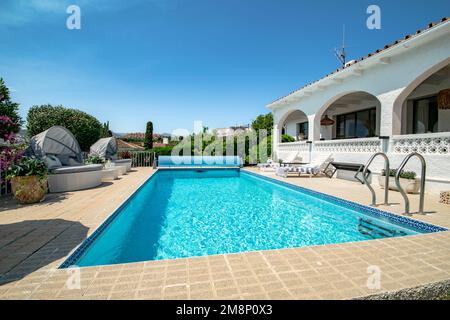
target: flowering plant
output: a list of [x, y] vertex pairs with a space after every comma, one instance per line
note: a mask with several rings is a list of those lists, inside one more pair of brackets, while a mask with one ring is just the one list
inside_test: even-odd
[[2, 139], [7, 142], [14, 143], [15, 141], [15, 136], [14, 131], [15, 133], [18, 129], [18, 124], [12, 121], [10, 117], [6, 116], [0, 116], [0, 139]]
[[0, 146], [0, 188], [4, 188], [7, 182], [5, 177], [7, 172], [11, 166], [20, 162], [23, 156], [24, 151], [20, 147], [14, 146]]

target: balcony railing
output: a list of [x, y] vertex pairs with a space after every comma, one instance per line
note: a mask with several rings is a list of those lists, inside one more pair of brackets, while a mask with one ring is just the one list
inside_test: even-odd
[[377, 137], [372, 138], [366, 138], [350, 139], [336, 140], [316, 141], [313, 145], [313, 151], [321, 152], [350, 153], [374, 153], [382, 151], [382, 141]]
[[299, 142], [286, 143], [282, 143], [278, 144], [278, 151], [281, 152], [309, 152], [310, 145], [305, 141], [297, 141]]
[[450, 155], [450, 132], [445, 132], [443, 133], [413, 134], [414, 135], [400, 135], [392, 137], [390, 143], [390, 152], [400, 154], [408, 154], [413, 152], [417, 152], [421, 154], [430, 155]]

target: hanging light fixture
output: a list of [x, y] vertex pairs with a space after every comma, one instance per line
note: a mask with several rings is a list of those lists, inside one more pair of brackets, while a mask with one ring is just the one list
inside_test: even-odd
[[438, 94], [437, 103], [438, 101], [438, 109], [443, 110], [445, 110], [450, 109], [450, 88], [440, 91]]
[[328, 117], [328, 115], [325, 115], [323, 119], [321, 121], [321, 125], [324, 126], [331, 126], [335, 124], [335, 121]]

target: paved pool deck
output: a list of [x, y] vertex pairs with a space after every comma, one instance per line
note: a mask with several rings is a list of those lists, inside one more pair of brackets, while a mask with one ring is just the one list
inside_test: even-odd
[[[115, 181], [106, 183], [95, 189], [59, 194], [50, 194], [45, 202], [27, 206], [19, 205], [9, 197], [0, 198], [0, 299], [345, 299], [375, 297], [392, 298], [408, 297], [425, 298], [434, 292], [448, 290], [450, 286], [450, 232], [342, 244], [212, 256], [162, 261], [154, 261], [117, 265], [81, 268], [78, 281], [78, 272], [56, 269], [84, 239], [94, 232], [96, 228], [154, 172], [151, 168], [139, 168]], [[370, 195], [367, 189], [358, 183], [335, 179], [302, 177], [276, 178], [272, 173], [262, 173], [267, 176], [364, 204], [370, 203]], [[425, 216], [414, 214], [411, 218], [450, 228], [450, 206], [439, 204], [437, 196], [427, 195], [425, 208], [432, 213]], [[397, 205], [379, 208], [398, 214], [402, 212], [401, 197], [397, 192], [391, 192], [391, 201]], [[418, 196], [412, 196], [411, 206], [413, 211], [417, 208]], [[380, 201], [383, 191], [376, 188]], [[243, 169], [253, 171], [259, 173], [256, 169]]]

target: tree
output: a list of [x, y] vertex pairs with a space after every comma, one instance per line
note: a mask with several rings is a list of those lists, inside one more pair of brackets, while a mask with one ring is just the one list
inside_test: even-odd
[[153, 123], [150, 121], [148, 122], [147, 123], [145, 136], [144, 147], [147, 149], [153, 149]]
[[101, 137], [104, 138], [112, 137], [113, 135], [112, 131], [109, 128], [109, 121], [105, 122], [107, 123], [103, 123], [102, 128], [102, 130]]
[[10, 98], [10, 91], [6, 86], [3, 79], [0, 77], [0, 116], [8, 117], [12, 121], [12, 126], [10, 129], [12, 133], [18, 133], [22, 124], [21, 118], [18, 112], [19, 104], [12, 102]]
[[259, 115], [252, 123], [252, 128], [257, 131], [262, 130], [267, 130], [267, 134], [270, 135], [272, 134], [273, 124], [273, 117], [272, 113], [268, 113], [270, 114], [263, 115]]
[[86, 113], [79, 110], [67, 108], [60, 106], [54, 106], [47, 104], [49, 105], [34, 106], [28, 111], [27, 118], [27, 128], [29, 136], [33, 136], [48, 129], [53, 126], [58, 125], [66, 128], [73, 133], [83, 151], [89, 151], [90, 146], [97, 141], [101, 137], [103, 128], [101, 123], [94, 117]]

